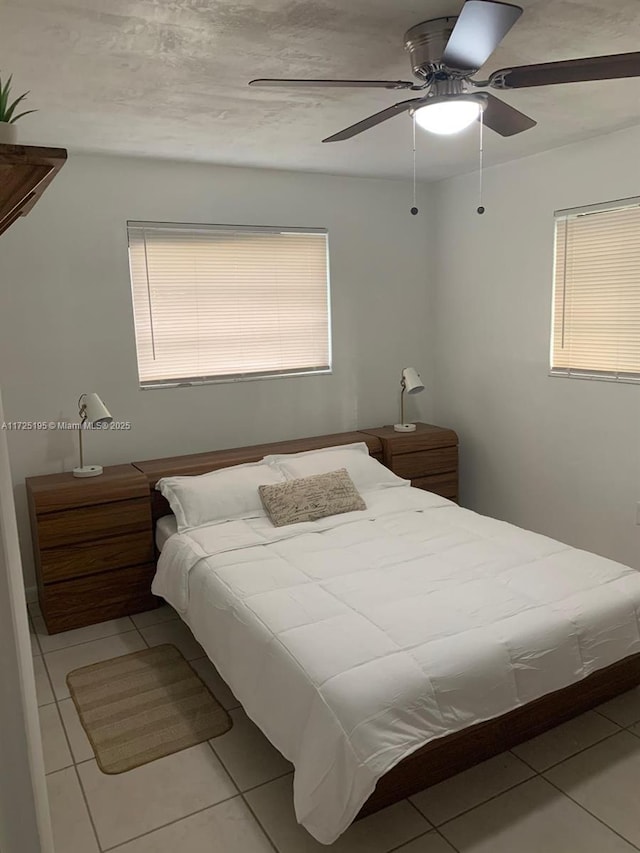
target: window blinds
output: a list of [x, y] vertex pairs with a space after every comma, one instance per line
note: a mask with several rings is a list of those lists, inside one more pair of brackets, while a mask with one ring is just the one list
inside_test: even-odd
[[330, 371], [328, 240], [326, 230], [297, 230], [128, 222], [130, 266], [139, 375], [142, 388], [242, 378]]
[[640, 381], [640, 206], [635, 199], [616, 207], [601, 205], [589, 210], [563, 212], [556, 215], [555, 266], [551, 366], [554, 374], [634, 381]]

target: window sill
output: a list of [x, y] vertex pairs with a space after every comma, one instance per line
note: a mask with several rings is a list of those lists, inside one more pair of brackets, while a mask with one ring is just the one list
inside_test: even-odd
[[640, 374], [617, 374], [593, 371], [574, 371], [559, 369], [551, 369], [548, 374], [551, 377], [570, 379], [601, 381], [623, 384], [640, 384]]

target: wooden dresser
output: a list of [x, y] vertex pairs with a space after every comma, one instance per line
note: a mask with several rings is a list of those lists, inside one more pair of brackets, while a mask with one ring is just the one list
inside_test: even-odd
[[131, 464], [105, 467], [102, 476], [91, 478], [77, 478], [68, 473], [27, 478], [26, 483], [30, 512], [40, 606], [48, 631], [54, 633], [150, 609], [160, 602], [149, 592], [155, 569], [152, 520], [147, 479]]
[[415, 432], [396, 432], [392, 426], [362, 430], [360, 431], [378, 437], [383, 445], [383, 463], [397, 475], [411, 480], [412, 486], [430, 491], [457, 502], [458, 496], [458, 436], [453, 430], [423, 423], [417, 423]]

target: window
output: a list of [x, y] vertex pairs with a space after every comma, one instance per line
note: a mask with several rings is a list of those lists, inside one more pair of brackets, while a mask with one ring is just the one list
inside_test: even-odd
[[146, 388], [263, 377], [329, 372], [331, 368], [328, 263], [328, 236], [324, 229], [283, 229], [256, 227], [128, 222], [130, 267], [140, 387]]
[[555, 216], [555, 262], [551, 360], [552, 375], [636, 382], [640, 380], [640, 199], [628, 199], [621, 202], [609, 203], [592, 207], [557, 212]]

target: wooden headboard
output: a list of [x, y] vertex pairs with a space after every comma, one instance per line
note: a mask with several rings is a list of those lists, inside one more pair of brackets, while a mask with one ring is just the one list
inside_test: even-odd
[[365, 442], [368, 446], [371, 456], [382, 462], [382, 441], [376, 436], [356, 431], [291, 440], [189, 455], [134, 462], [133, 466], [145, 475], [150, 486], [153, 524], [162, 516], [170, 514], [171, 510], [166, 500], [154, 487], [160, 478], [172, 476], [196, 475], [231, 466], [259, 461], [266, 455], [303, 452], [338, 445]]

